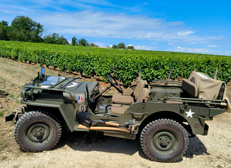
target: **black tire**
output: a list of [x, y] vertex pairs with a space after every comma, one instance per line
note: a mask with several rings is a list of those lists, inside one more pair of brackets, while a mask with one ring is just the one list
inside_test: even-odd
[[50, 116], [39, 111], [33, 111], [25, 114], [18, 120], [15, 126], [14, 133], [15, 138], [16, 142], [19, 146], [22, 151], [31, 152], [39, 152], [52, 149], [58, 142], [59, 141], [61, 136], [62, 130], [61, 126], [58, 121], [57, 121]]
[[140, 141], [142, 149], [144, 153], [150, 160], [162, 162], [174, 162], [180, 159], [184, 155], [187, 150], [189, 142], [188, 136], [187, 132], [182, 125], [175, 121], [170, 119], [160, 119], [151, 122], [143, 128], [140, 138]]

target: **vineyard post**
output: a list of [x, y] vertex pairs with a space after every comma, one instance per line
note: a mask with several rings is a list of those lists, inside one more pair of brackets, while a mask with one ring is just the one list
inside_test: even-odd
[[217, 68], [215, 74], [214, 79], [218, 78], [217, 77], [218, 70]]
[[170, 78], [172, 73], [172, 69], [171, 68], [168, 76], [168, 81]]
[[36, 53], [36, 61], [38, 65], [38, 57]]

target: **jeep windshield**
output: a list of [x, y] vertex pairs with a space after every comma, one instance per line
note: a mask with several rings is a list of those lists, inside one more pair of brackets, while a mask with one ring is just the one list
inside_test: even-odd
[[[47, 76], [44, 80], [40, 80], [42, 81], [38, 83], [40, 84], [37, 84], [37, 87], [45, 88], [49, 88], [49, 87], [57, 85], [57, 84], [62, 82], [68, 78], [57, 76]], [[32, 84], [31, 86], [33, 86]]]

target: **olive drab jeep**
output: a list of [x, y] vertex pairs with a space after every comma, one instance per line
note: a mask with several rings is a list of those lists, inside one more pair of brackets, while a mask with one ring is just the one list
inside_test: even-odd
[[[120, 86], [116, 79], [112, 75], [105, 73], [111, 85], [99, 92], [99, 82], [87, 82], [80, 78], [74, 78], [58, 76], [50, 76], [45, 74], [43, 67], [37, 77], [30, 83], [24, 85], [21, 92], [21, 103], [25, 105], [23, 109], [6, 116], [6, 121], [16, 119], [16, 123], [14, 133], [16, 142], [22, 151], [37, 152], [52, 149], [59, 141], [62, 134], [66, 129], [70, 131], [100, 131], [106, 136], [116, 137], [135, 140], [138, 136], [140, 140], [141, 147], [144, 153], [150, 160], [164, 162], [173, 162], [179, 160], [185, 153], [189, 144], [189, 137], [196, 134], [207, 135], [209, 127], [205, 122], [207, 120], [212, 120], [214, 116], [222, 113], [229, 108], [229, 102], [225, 95], [225, 83], [221, 81], [213, 79], [199, 72], [192, 72], [189, 78], [177, 82], [165, 80], [156, 80], [148, 83], [139, 76], [137, 83], [124, 90]], [[111, 87], [114, 87], [119, 92], [112, 95], [105, 94]]]

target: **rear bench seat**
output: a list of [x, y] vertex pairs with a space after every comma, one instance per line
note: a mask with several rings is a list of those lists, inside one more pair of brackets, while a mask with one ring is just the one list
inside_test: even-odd
[[194, 83], [187, 79], [183, 79], [182, 84], [182, 90], [186, 92], [190, 97], [197, 98], [199, 97], [199, 87]]

